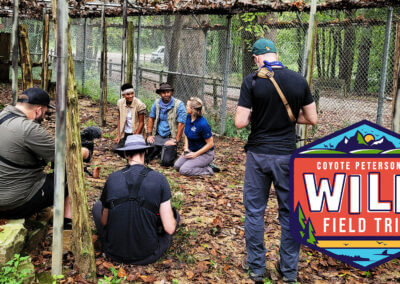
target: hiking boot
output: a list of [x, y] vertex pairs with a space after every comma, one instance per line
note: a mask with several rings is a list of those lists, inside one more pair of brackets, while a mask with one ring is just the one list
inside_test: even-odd
[[293, 279], [289, 279], [285, 276], [284, 276], [282, 271], [281, 270], [280, 265], [280, 261], [279, 261], [275, 263], [275, 267], [280, 276], [282, 277], [283, 283], [288, 284], [293, 284], [297, 283], [297, 278]]
[[209, 167], [214, 171], [212, 172], [216, 173], [220, 172], [220, 168], [218, 168], [215, 164], [211, 163], [210, 165], [209, 163]]
[[251, 271], [248, 272], [248, 273], [251, 280], [252, 280], [256, 283], [264, 283], [264, 275], [262, 275], [256, 274]]
[[242, 261], [241, 265], [243, 269], [247, 272], [251, 280], [252, 280], [256, 283], [264, 283], [264, 274], [257, 274], [252, 271], [251, 270], [248, 265], [247, 261], [247, 257], [245, 256], [242, 260]]

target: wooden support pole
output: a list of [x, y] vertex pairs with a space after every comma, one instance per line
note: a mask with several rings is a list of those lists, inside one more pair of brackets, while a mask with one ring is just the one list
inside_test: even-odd
[[73, 214], [72, 224], [73, 228], [72, 232], [73, 236], [72, 249], [75, 260], [75, 264], [81, 274], [85, 275], [89, 275], [88, 280], [94, 281], [96, 277], [96, 269], [94, 251], [90, 225], [88, 205], [85, 186], [83, 161], [81, 147], [79, 110], [78, 95], [76, 87], [74, 63], [71, 45], [71, 40], [70, 29], [68, 29], [68, 78], [67, 91], [66, 148], [66, 163], [68, 178], [68, 186], [71, 203], [71, 207]]
[[14, 0], [13, 15], [13, 21], [12, 32], [11, 43], [13, 55], [12, 56], [12, 90], [13, 102], [12, 100], [13, 105], [15, 105], [17, 101], [18, 85], [18, 31], [19, 7], [19, 0]]
[[124, 0], [123, 3], [123, 24], [122, 43], [122, 47], [121, 66], [121, 85], [125, 83], [126, 79], [125, 67], [126, 65], [126, 52], [127, 42], [126, 44], [127, 38], [127, 0]]
[[47, 91], [48, 89], [48, 68], [49, 64], [48, 60], [49, 48], [49, 14], [45, 12], [43, 19], [43, 39], [42, 60], [42, 67], [41, 82], [41, 88]]
[[397, 23], [396, 26], [395, 39], [394, 58], [393, 81], [393, 103], [392, 110], [393, 114], [392, 127], [393, 131], [397, 133], [400, 133], [400, 96], [399, 92], [400, 84], [400, 23]]
[[102, 41], [101, 64], [101, 68], [100, 77], [101, 75], [100, 81], [101, 85], [100, 104], [100, 124], [103, 126], [107, 125], [106, 124], [106, 119], [105, 115], [107, 110], [107, 28], [104, 10], [104, 6], [103, 4], [102, 13]]
[[32, 60], [30, 54], [28, 34], [28, 28], [26, 24], [21, 24], [23, 25], [19, 25], [19, 46], [20, 58], [22, 74], [22, 86], [23, 90], [33, 87], [32, 63]]
[[133, 22], [128, 22], [127, 33], [127, 75], [125, 81], [132, 84], [133, 78], [133, 74], [134, 56], [134, 46], [133, 42], [134, 28]]

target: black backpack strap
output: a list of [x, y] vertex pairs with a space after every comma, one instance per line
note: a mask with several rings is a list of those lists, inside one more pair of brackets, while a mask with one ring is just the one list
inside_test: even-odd
[[10, 113], [4, 116], [4, 117], [0, 119], [0, 125], [5, 121], [13, 117], [17, 117], [18, 115], [14, 113]]
[[112, 209], [121, 204], [130, 201], [134, 201], [138, 202], [139, 206], [140, 206], [149, 210], [155, 214], [157, 214], [160, 209], [145, 200], [140, 196], [139, 192], [140, 192], [143, 181], [149, 172], [152, 171], [150, 168], [145, 167], [145, 168], [141, 170], [138, 177], [133, 181], [129, 170], [123, 173], [127, 186], [129, 190], [129, 195], [118, 199], [112, 200], [106, 203], [106, 207], [109, 209]]

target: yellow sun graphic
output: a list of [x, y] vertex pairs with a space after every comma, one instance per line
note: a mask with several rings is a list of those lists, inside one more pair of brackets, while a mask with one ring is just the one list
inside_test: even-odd
[[368, 134], [364, 136], [365, 143], [366, 141], [368, 143], [370, 141], [374, 141], [375, 139], [373, 135], [372, 134]]

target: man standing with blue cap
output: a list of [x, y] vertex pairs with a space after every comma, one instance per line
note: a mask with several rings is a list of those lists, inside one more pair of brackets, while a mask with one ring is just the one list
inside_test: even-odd
[[240, 129], [251, 123], [251, 131], [245, 149], [247, 153], [244, 185], [245, 229], [247, 259], [244, 265], [249, 271], [250, 278], [257, 282], [263, 282], [266, 267], [265, 260], [266, 249], [264, 243], [264, 215], [269, 196], [271, 184], [273, 183], [278, 200], [281, 229], [280, 261], [276, 265], [277, 269], [281, 274], [285, 283], [295, 283], [297, 279], [297, 268], [300, 244], [295, 241], [290, 234], [289, 219], [290, 197], [289, 190], [289, 165], [290, 157], [296, 148], [296, 134], [295, 127], [296, 123], [316, 125], [317, 119], [316, 107], [307, 82], [300, 74], [290, 70], [279, 61], [276, 47], [271, 40], [261, 38], [254, 43], [252, 50], [254, 60], [259, 69], [256, 73], [248, 75], [243, 81], [235, 117], [235, 126]]

